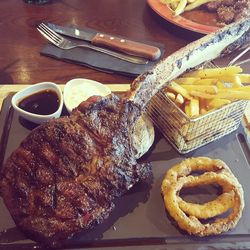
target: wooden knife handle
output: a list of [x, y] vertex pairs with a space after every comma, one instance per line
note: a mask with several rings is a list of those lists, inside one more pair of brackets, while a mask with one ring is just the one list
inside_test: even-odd
[[106, 34], [98, 33], [92, 40], [92, 44], [99, 46], [103, 46], [120, 51], [124, 53], [141, 57], [146, 58], [152, 60], [156, 60], [160, 58], [161, 54], [161, 52], [159, 48], [142, 43], [136, 42], [122, 38], [120, 38], [112, 36]]

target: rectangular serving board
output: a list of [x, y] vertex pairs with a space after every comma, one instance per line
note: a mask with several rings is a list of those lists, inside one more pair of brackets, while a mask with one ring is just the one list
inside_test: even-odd
[[[141, 160], [152, 162], [153, 170], [152, 176], [147, 181], [138, 183], [128, 192], [122, 197], [115, 200], [116, 206], [110, 216], [103, 224], [99, 225], [93, 229], [79, 233], [71, 239], [64, 242], [64, 247], [68, 249], [77, 249], [81, 248], [102, 249], [139, 249], [186, 249], [250, 249], [250, 201], [248, 193], [250, 190], [250, 152], [243, 129], [239, 128], [237, 131], [190, 153], [185, 155], [181, 155], [173, 149], [171, 145], [156, 130], [156, 139], [151, 149]], [[207, 156], [213, 158], [218, 158], [226, 162], [229, 166], [242, 185], [245, 193], [245, 206], [242, 217], [237, 226], [232, 230], [226, 233], [216, 236], [201, 238], [191, 236], [180, 230], [166, 212], [160, 190], [161, 183], [167, 170], [173, 165], [188, 157], [196, 157], [198, 156]], [[4, 101], [0, 117], [0, 134], [1, 138], [0, 151], [0, 166], [4, 163], [13, 150], [15, 150], [23, 139], [27, 136], [34, 127], [32, 124], [22, 119], [15, 113], [11, 107], [11, 94]], [[17, 228], [4, 204], [0, 197], [0, 249], [28, 249], [41, 248], [38, 244], [30, 240]], [[197, 189], [198, 195], [187, 194], [194, 199], [206, 199], [214, 195], [216, 191], [208, 189], [204, 194]]]

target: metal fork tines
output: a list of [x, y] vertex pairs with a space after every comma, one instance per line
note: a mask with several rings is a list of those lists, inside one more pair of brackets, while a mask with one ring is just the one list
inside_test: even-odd
[[62, 49], [67, 49], [65, 50], [71, 49], [76, 47], [80, 47], [87, 48], [106, 54], [120, 59], [126, 61], [137, 64], [147, 64], [148, 60], [139, 57], [127, 55], [102, 48], [89, 44], [77, 43], [65, 38], [51, 29], [43, 23], [42, 23], [38, 25], [37, 30], [48, 40], [53, 44], [58, 47]]

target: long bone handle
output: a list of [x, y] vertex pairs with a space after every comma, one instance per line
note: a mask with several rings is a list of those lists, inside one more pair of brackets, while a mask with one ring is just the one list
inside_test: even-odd
[[205, 36], [198, 40], [193, 42], [164, 59], [159, 62], [154, 68], [149, 71], [144, 73], [136, 78], [131, 85], [131, 91], [128, 93], [127, 98], [132, 101], [141, 108], [145, 108], [147, 104], [150, 100], [162, 87], [166, 86], [169, 82], [188, 70], [193, 68], [205, 62], [210, 61], [221, 56], [226, 50], [238, 48], [248, 41], [250, 40], [250, 18], [246, 18], [226, 26], [218, 31]]

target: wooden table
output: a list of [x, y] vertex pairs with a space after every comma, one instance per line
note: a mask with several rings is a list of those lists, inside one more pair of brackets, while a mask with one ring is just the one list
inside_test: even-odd
[[40, 52], [47, 42], [36, 29], [36, 25], [42, 22], [50, 22], [62, 25], [75, 25], [81, 27], [88, 27], [105, 32], [128, 37], [131, 39], [154, 41], [164, 44], [166, 49], [165, 57], [170, 54], [201, 36], [193, 32], [187, 31], [170, 24], [155, 14], [147, 4], [145, 0], [95, 0], [51, 0], [51, 4], [47, 4], [41, 6], [23, 3], [23, 0], [10, 0], [6, 1], [0, 1], [0, 28], [1, 32], [0, 41], [0, 84], [30, 84], [45, 81], [51, 81], [60, 84], [64, 84], [69, 80], [75, 78], [87, 78], [99, 81], [105, 83], [130, 83], [134, 79], [116, 74], [109, 74], [85, 67], [53, 59], [40, 55]]
[[[88, 27], [106, 32], [128, 37], [132, 39], [143, 40], [156, 41], [165, 45], [165, 56], [169, 55], [180, 48], [193, 41], [201, 37], [202, 35], [183, 29], [169, 23], [154, 13], [144, 0], [66, 0], [62, 1], [58, 0], [51, 0], [51, 4], [39, 5], [26, 4], [21, 0], [9, 0], [7, 1], [0, 1], [0, 28], [1, 32], [0, 41], [0, 84], [32, 84], [44, 81], [50, 81], [60, 84], [64, 84], [68, 81], [74, 78], [87, 78], [107, 84], [127, 84], [132, 82], [133, 78], [127, 77], [117, 74], [110, 74], [102, 72], [82, 66], [61, 61], [40, 55], [40, 52], [47, 43], [36, 29], [36, 25], [42, 21], [56, 23], [62, 25], [75, 25], [81, 27]], [[250, 106], [247, 110], [247, 123], [250, 123]], [[0, 90], [1, 96], [5, 95], [5, 87]], [[7, 87], [7, 90], [16, 90], [20, 88], [14, 87]]]

